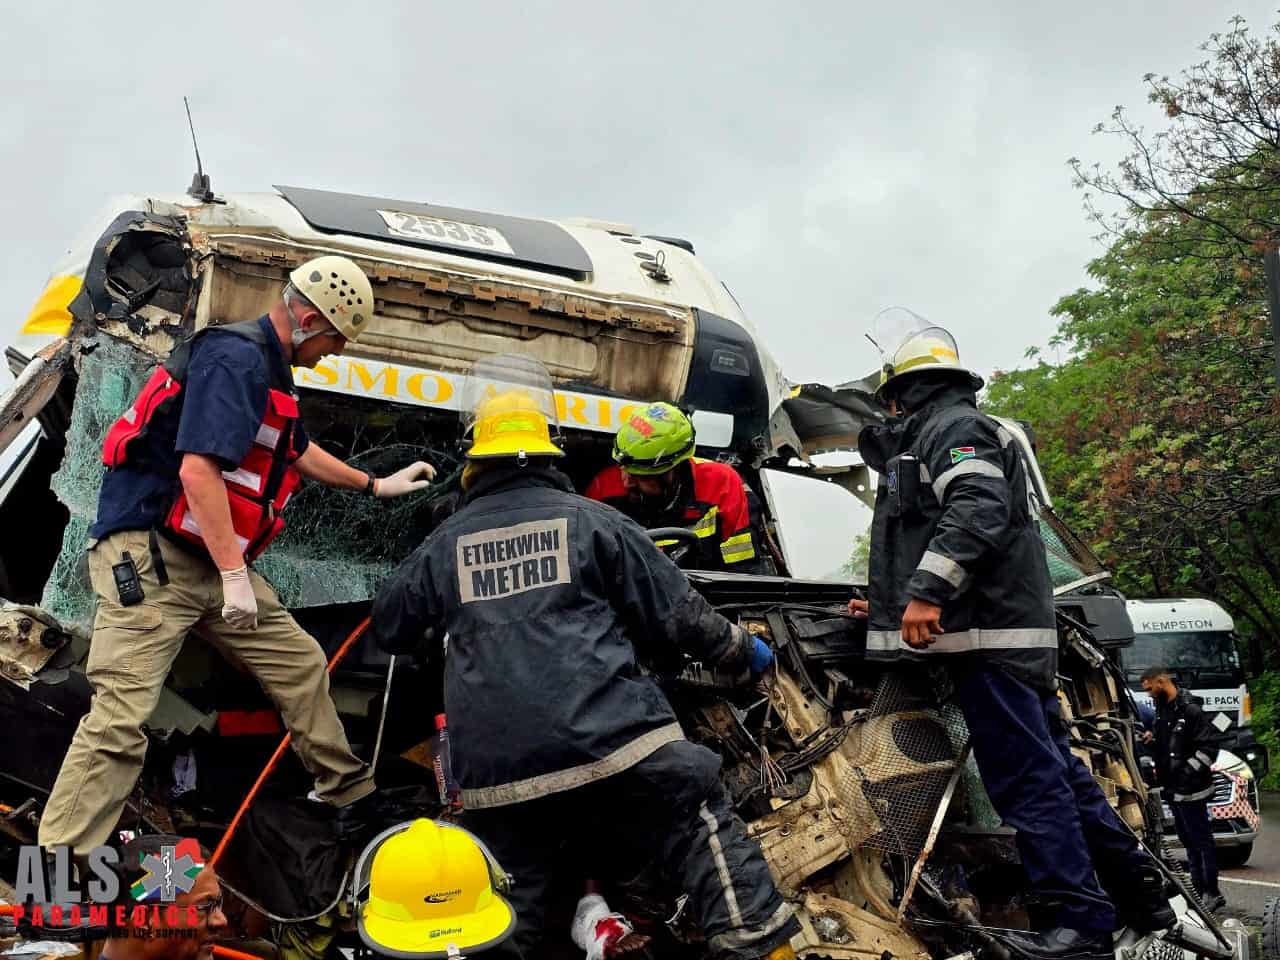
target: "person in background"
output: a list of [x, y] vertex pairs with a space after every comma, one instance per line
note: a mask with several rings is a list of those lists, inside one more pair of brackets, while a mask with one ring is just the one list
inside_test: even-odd
[[1198, 700], [1189, 692], [1178, 687], [1167, 667], [1157, 666], [1145, 671], [1140, 678], [1144, 690], [1151, 695], [1156, 711], [1154, 725], [1145, 738], [1152, 748], [1159, 782], [1174, 819], [1176, 832], [1187, 854], [1194, 888], [1206, 909], [1217, 912], [1227, 904], [1219, 885], [1216, 851], [1208, 810], [1208, 800], [1213, 796], [1212, 767], [1218, 752], [1219, 735], [1204, 713]]
[[[126, 917], [125, 927], [116, 927], [101, 956], [105, 960], [213, 960], [212, 945], [227, 931], [228, 921], [223, 911], [223, 895], [215, 869], [204, 866], [205, 854], [195, 842], [174, 836], [147, 835], [125, 843], [117, 873], [120, 879], [119, 894], [113, 907], [122, 907]], [[194, 882], [185, 892], [178, 886], [174, 900], [166, 904], [158, 898], [138, 900], [136, 893], [151, 872], [145, 864], [148, 857], [159, 858], [166, 855], [166, 847], [170, 853], [179, 849], [196, 852], [184, 870], [180, 857], [179, 872], [194, 877]]]

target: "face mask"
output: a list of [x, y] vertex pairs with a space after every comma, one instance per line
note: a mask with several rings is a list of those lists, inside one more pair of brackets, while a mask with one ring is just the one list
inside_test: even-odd
[[298, 328], [291, 330], [290, 339], [294, 348], [299, 347], [307, 341], [316, 337], [328, 335], [330, 331], [318, 331], [308, 332]]
[[292, 346], [296, 349], [308, 341], [319, 336], [332, 336], [337, 334], [337, 330], [329, 329], [320, 329], [309, 332], [302, 329], [294, 313], [290, 295], [286, 293], [284, 301], [291, 328], [290, 339]]

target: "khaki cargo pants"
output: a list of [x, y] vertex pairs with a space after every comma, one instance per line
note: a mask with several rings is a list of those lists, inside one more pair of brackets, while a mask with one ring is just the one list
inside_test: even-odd
[[[94, 691], [89, 712], [80, 722], [39, 825], [39, 842], [45, 846], [66, 844], [82, 855], [108, 839], [141, 772], [147, 743], [142, 727], [157, 705], [165, 679], [189, 630], [197, 632], [253, 673], [279, 710], [292, 736], [292, 745], [307, 770], [315, 777], [318, 797], [336, 805], [345, 805], [373, 791], [372, 771], [352, 752], [330, 695], [325, 656], [319, 644], [292, 619], [268, 583], [256, 573], [251, 574], [258, 610], [257, 630], [235, 629], [223, 621], [221, 578], [212, 562], [158, 538], [169, 583], [161, 587], [153, 567], [147, 531], [113, 533], [89, 550], [90, 575], [99, 601], [86, 672]], [[128, 550], [138, 570], [146, 598], [140, 604], [121, 607], [111, 569]]]

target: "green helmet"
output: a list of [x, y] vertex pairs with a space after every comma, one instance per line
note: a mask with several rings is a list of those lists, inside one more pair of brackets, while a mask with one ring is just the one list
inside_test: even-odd
[[695, 431], [689, 418], [674, 405], [663, 402], [655, 402], [636, 411], [617, 433], [612, 455], [615, 462], [627, 473], [642, 476], [659, 475], [692, 458], [695, 446]]

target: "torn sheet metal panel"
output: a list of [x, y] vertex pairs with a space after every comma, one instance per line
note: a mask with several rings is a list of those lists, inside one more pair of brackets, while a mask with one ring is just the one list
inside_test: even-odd
[[119, 214], [95, 244], [85, 274], [83, 286], [68, 308], [75, 320], [138, 346], [155, 358], [164, 358], [178, 341], [190, 332], [196, 286], [185, 223], [182, 219], [131, 210]]
[[[464, 372], [476, 358], [506, 351], [523, 352], [544, 362], [555, 379], [599, 386], [614, 394], [679, 399], [688, 376], [695, 331], [693, 316], [688, 308], [584, 291], [558, 290], [479, 273], [471, 274], [427, 265], [374, 259], [340, 251], [354, 260], [370, 278], [378, 305], [375, 321], [368, 333], [349, 348], [349, 356], [419, 366], [448, 373]], [[193, 241], [201, 254], [211, 254], [204, 267], [206, 278], [197, 313], [197, 324], [218, 324], [261, 314], [270, 307], [289, 271], [320, 251], [269, 237], [220, 234], [193, 228]]]
[[858, 435], [863, 427], [884, 421], [886, 415], [870, 395], [859, 388], [835, 389], [819, 384], [802, 384], [793, 387], [791, 395], [783, 401], [782, 406], [802, 447], [796, 455], [807, 457], [839, 451], [856, 451]]
[[72, 356], [72, 347], [68, 340], [60, 338], [41, 350], [26, 367], [11, 388], [0, 400], [0, 451], [4, 450], [37, 416], [53, 397], [64, 376], [68, 371]]

